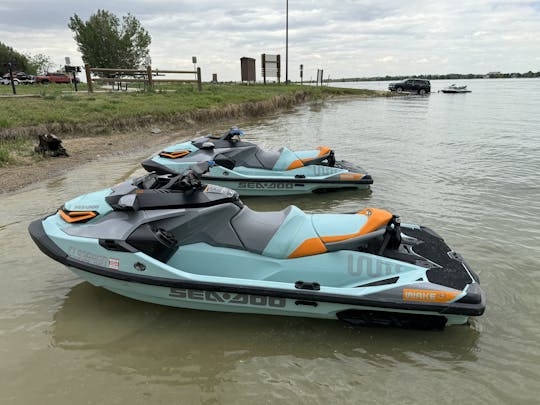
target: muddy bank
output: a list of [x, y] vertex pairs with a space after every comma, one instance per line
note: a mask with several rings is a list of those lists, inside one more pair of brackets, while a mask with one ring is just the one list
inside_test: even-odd
[[164, 131], [159, 134], [153, 134], [148, 131], [135, 131], [96, 136], [84, 136], [68, 138], [64, 138], [62, 143], [70, 155], [69, 157], [45, 158], [41, 159], [31, 158], [20, 158], [18, 164], [0, 168], [0, 194], [13, 191], [35, 182], [42, 181], [56, 176], [70, 169], [101, 157], [119, 155], [134, 151], [148, 151], [148, 155], [156, 151], [161, 147], [179, 140], [187, 138], [193, 135], [193, 131]]

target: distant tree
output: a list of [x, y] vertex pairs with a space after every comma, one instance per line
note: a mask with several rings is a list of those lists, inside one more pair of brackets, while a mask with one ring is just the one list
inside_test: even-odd
[[89, 64], [93, 67], [131, 69], [140, 67], [143, 63], [149, 60], [149, 46], [151, 42], [151, 37], [136, 18], [130, 14], [119, 19], [115, 14], [105, 10], [99, 10], [86, 21], [84, 21], [76, 14], [71, 18], [68, 26], [73, 32], [84, 62]]
[[12, 48], [0, 42], [0, 72], [4, 73], [8, 71], [8, 69], [5, 65], [10, 62], [14, 65], [13, 68], [14, 71], [24, 71], [28, 73], [34, 73], [31, 68], [28, 58], [23, 54], [16, 51]]
[[29, 69], [29, 73], [36, 74], [44, 74], [48, 72], [50, 68], [54, 66], [54, 63], [51, 58], [47, 55], [39, 53], [35, 55], [27, 54], [26, 56], [29, 61], [30, 68]]

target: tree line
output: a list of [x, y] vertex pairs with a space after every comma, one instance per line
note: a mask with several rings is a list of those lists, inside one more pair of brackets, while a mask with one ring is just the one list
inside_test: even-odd
[[429, 74], [425, 75], [391, 76], [388, 75], [384, 76], [362, 77], [348, 78], [330, 79], [329, 82], [343, 82], [366, 81], [395, 81], [410, 78], [417, 78], [431, 80], [450, 80], [471, 79], [494, 78], [533, 78], [540, 77], [540, 71], [536, 72], [529, 71], [525, 73], [510, 73], [492, 72], [484, 74], [458, 74], [454, 73], [448, 74]]
[[53, 64], [51, 58], [43, 54], [29, 55], [31, 54], [24, 54], [16, 51], [12, 48], [1, 42], [0, 43], [0, 71], [7, 72], [8, 70], [7, 64], [11, 63], [14, 71], [23, 71], [29, 74], [34, 74], [43, 73], [49, 69]]
[[[130, 14], [121, 18], [106, 10], [99, 10], [85, 21], [76, 14], [71, 17], [67, 27], [72, 31], [83, 61], [93, 67], [131, 69], [150, 65], [149, 47], [151, 42], [151, 36], [142, 26], [136, 17]], [[44, 54], [30, 55], [25, 55], [0, 42], [0, 71], [7, 72], [7, 64], [11, 62], [14, 71], [23, 71], [29, 74], [45, 73], [54, 65], [51, 58]]]

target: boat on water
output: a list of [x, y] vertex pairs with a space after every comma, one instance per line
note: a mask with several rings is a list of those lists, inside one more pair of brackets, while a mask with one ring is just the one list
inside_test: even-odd
[[235, 190], [242, 196], [271, 196], [304, 194], [349, 189], [367, 189], [373, 182], [372, 177], [362, 168], [348, 161], [337, 161], [331, 148], [320, 146], [313, 150], [299, 151], [292, 151], [284, 147], [277, 151], [266, 151], [251, 142], [242, 141], [243, 132], [235, 128], [221, 136], [206, 136], [171, 146], [141, 164], [147, 171], [162, 174], [183, 174], [193, 165], [201, 162], [212, 161], [216, 163], [203, 177], [203, 181]]
[[354, 213], [338, 214], [308, 214], [294, 206], [272, 212], [257, 212], [246, 206], [235, 191], [215, 185], [205, 185], [201, 181], [211, 164], [200, 164], [185, 175], [159, 175], [154, 173], [99, 191], [83, 195], [65, 203], [58, 211], [29, 225], [30, 236], [43, 252], [92, 284], [133, 299], [170, 306], [203, 310], [336, 319], [362, 326], [393, 326], [427, 329], [441, 329], [446, 325], [465, 324], [469, 317], [482, 315], [485, 307], [485, 298], [478, 277], [461, 256], [450, 248], [439, 235], [427, 227], [401, 223], [399, 217], [381, 209], [367, 208]]
[[467, 87], [466, 85], [462, 86], [458, 86], [455, 84], [453, 84], [441, 90], [441, 92], [446, 93], [470, 93], [471, 91], [467, 89]]

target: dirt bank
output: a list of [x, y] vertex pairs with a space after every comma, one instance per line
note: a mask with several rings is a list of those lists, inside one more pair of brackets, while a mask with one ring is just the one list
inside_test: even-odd
[[116, 133], [107, 135], [65, 138], [62, 143], [70, 155], [69, 157], [46, 158], [42, 159], [28, 158], [21, 159], [18, 164], [0, 168], [0, 187], [1, 193], [10, 192], [32, 183], [49, 179], [75, 167], [104, 156], [119, 155], [127, 152], [147, 150], [149, 155], [154, 152], [160, 147], [179, 140], [188, 138], [193, 136], [193, 131], [184, 130], [176, 131], [164, 131], [156, 135], [147, 130], [137, 130], [139, 131]]

